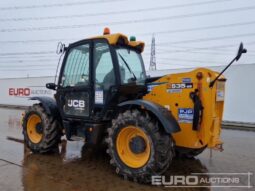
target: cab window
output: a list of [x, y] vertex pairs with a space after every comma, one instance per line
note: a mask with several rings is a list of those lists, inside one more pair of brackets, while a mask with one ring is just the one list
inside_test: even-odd
[[109, 47], [110, 46], [106, 43], [101, 43], [101, 42], [95, 44], [94, 52], [94, 56], [95, 76], [95, 80], [96, 88], [99, 89], [105, 90], [109, 90], [110, 87], [115, 84], [115, 76], [112, 59]]
[[68, 51], [68, 55], [65, 64], [64, 72], [63, 72], [61, 84], [63, 87], [84, 86], [88, 85], [89, 83], [89, 67], [90, 53], [89, 48], [90, 48], [89, 44], [85, 44], [73, 48]]
[[121, 83], [124, 84], [130, 83], [133, 82], [140, 83], [144, 83], [145, 81], [145, 73], [143, 65], [143, 62], [140, 54], [133, 50], [132, 50], [125, 48], [118, 48], [116, 50], [118, 58], [120, 73], [121, 79]]

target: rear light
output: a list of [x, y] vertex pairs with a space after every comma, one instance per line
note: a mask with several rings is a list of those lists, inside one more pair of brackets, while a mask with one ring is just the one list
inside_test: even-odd
[[216, 101], [224, 101], [225, 93], [225, 81], [217, 81], [216, 88]]

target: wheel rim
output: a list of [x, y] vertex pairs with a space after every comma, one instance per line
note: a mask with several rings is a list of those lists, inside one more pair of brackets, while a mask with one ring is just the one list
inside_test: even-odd
[[43, 134], [42, 131], [41, 122], [41, 118], [36, 114], [31, 114], [33, 115], [29, 116], [27, 124], [27, 134], [31, 142], [32, 141], [34, 143], [39, 143], [42, 139]]
[[[150, 157], [151, 148], [150, 147], [150, 142], [148, 137], [143, 130], [138, 127], [132, 126], [127, 126], [120, 131], [117, 137], [116, 144], [118, 155], [122, 161], [123, 163], [132, 168], [140, 168], [144, 166], [146, 164]], [[136, 150], [132, 149], [130, 142], [136, 140], [140, 140], [142, 139], [139, 144], [143, 144], [144, 143], [145, 144], [141, 146]]]

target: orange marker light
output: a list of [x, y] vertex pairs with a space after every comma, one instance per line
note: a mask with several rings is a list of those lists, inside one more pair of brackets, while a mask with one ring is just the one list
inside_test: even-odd
[[203, 73], [202, 72], [198, 72], [196, 75], [197, 79], [200, 80], [203, 78]]
[[104, 28], [103, 36], [104, 35], [109, 35], [110, 33], [110, 29], [108, 27]]

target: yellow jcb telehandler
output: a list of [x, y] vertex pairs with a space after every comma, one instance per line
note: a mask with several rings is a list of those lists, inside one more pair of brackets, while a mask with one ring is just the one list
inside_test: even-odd
[[115, 167], [116, 173], [126, 178], [142, 182], [151, 182], [151, 175], [160, 175], [166, 171], [175, 155], [191, 157], [199, 154], [206, 148], [221, 149], [222, 142], [220, 139], [221, 125], [223, 112], [225, 80], [222, 74], [233, 62], [238, 60], [246, 51], [241, 44], [237, 55], [225, 69], [220, 73], [204, 68], [199, 68], [190, 72], [167, 75], [161, 77], [153, 78], [146, 76], [145, 68], [141, 54], [144, 48], [144, 43], [139, 41], [132, 37], [128, 40], [127, 36], [119, 33], [113, 34], [106, 28], [103, 35], [75, 42], [67, 47], [61, 46], [60, 51], [64, 57], [57, 83], [47, 83], [46, 88], [56, 90], [54, 98], [44, 97], [32, 97], [31, 99], [40, 102], [28, 108], [23, 118], [23, 132], [26, 145], [35, 153], [45, 153], [57, 147], [64, 134], [69, 141], [84, 140], [87, 145], [96, 147], [105, 139], [107, 144], [107, 153], [111, 156], [110, 163]]

